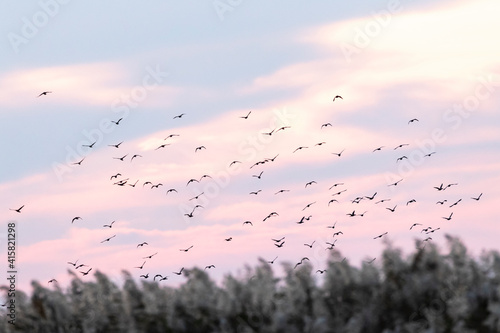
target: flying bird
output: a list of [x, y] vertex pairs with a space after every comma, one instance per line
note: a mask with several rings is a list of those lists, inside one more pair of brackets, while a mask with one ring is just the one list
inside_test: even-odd
[[455, 206], [463, 200], [461, 199], [459, 199], [459, 200], [449, 206], [451, 208]]
[[162, 144], [155, 149], [156, 150], [157, 150], [165, 147], [171, 144]]
[[133, 268], [143, 269], [144, 266], [146, 262], [145, 260], [142, 265], [137, 267], [135, 267]]
[[380, 238], [387, 234], [388, 234], [388, 232], [384, 232], [386, 233], [383, 233], [373, 238], [374, 239]]
[[205, 270], [208, 269], [215, 268], [215, 265], [211, 264], [212, 265], [205, 266], [204, 270], [205, 268]]
[[16, 211], [14, 212], [21, 213], [21, 209], [25, 206], [23, 204], [22, 206], [16, 209], [13, 209], [9, 208], [9, 210]]
[[275, 242], [278, 243], [282, 241], [285, 237], [286, 236], [283, 237], [279, 239], [271, 239]]
[[339, 157], [341, 157], [342, 153], [346, 150], [344, 149], [339, 153], [331, 153], [338, 156]]
[[121, 161], [124, 161], [124, 158], [129, 155], [127, 154], [121, 157], [113, 157], [113, 159], [117, 159]]
[[195, 152], [200, 151], [198, 150], [206, 149], [206, 147], [202, 145], [202, 146], [197, 147], [195, 148]]
[[258, 190], [256, 191], [251, 192], [248, 194], [252, 194], [256, 195], [263, 190]]
[[105, 239], [106, 240], [101, 241], [101, 243], [103, 243], [109, 241], [111, 241], [109, 240], [117, 236], [116, 235], [116, 234], [112, 236]]
[[150, 245], [146, 242], [143, 242], [139, 244], [138, 243], [137, 248], [139, 247], [143, 247], [145, 245]]
[[275, 193], [275, 195], [281, 193], [285, 192], [289, 192], [290, 190], [281, 189], [280, 191], [279, 189], [279, 191]]
[[316, 181], [311, 181], [305, 184], [305, 188], [310, 185], [314, 184], [318, 184], [317, 183]]
[[191, 245], [191, 246], [185, 249], [180, 249], [180, 251], [187, 252], [192, 248], [195, 246], [193, 245]]
[[244, 220], [243, 225], [247, 224], [251, 224], [249, 225], [253, 226], [253, 223], [250, 221], [245, 221]]
[[66, 262], [69, 264], [74, 266], [75, 268], [76, 266], [76, 265], [78, 261], [77, 259], [74, 263], [70, 262]]
[[181, 275], [184, 269], [184, 267], [182, 267], [179, 272], [172, 272], [177, 275]]
[[228, 237], [230, 238], [225, 238], [225, 242], [226, 241], [228, 242], [232, 240], [232, 237]]
[[332, 124], [328, 122], [329, 123], [325, 123], [321, 125], [321, 129], [325, 127], [332, 126]]
[[203, 192], [194, 197], [189, 199], [189, 201], [196, 200], [202, 195], [205, 193]]
[[410, 199], [412, 200], [407, 201], [406, 205], [408, 206], [410, 203], [416, 203], [416, 200], [414, 199]]
[[398, 181], [397, 181], [394, 183], [387, 185], [390, 186], [397, 186], [399, 182], [400, 183], [403, 179], [402, 179]]
[[181, 136], [177, 134], [171, 134], [167, 136], [164, 140], [168, 140], [166, 139], [171, 138], [177, 136]]
[[308, 204], [301, 210], [303, 211], [308, 208], [315, 203], [317, 202], [313, 202]]
[[82, 218], [78, 216], [73, 218], [71, 223], [72, 223], [77, 220], [81, 220]]
[[392, 212], [394, 212], [397, 206], [398, 205], [394, 206], [394, 208], [385, 208], [388, 210]]
[[111, 122], [115, 124], [115, 125], [119, 125], [119, 124], [123, 119], [124, 118], [120, 118], [116, 121], [111, 120]]
[[275, 243], [274, 245], [279, 248], [281, 248], [285, 242], [284, 240], [283, 242], [279, 243]]
[[374, 149], [372, 152], [379, 151], [386, 146], [381, 146], [379, 147]]
[[153, 254], [142, 258], [145, 259], [147, 259], [145, 258], [150, 259], [158, 253], [159, 252], [157, 252]]
[[144, 275], [140, 275], [140, 277], [142, 277], [146, 279], [149, 277], [149, 273], [148, 273]]
[[93, 148], [93, 147], [96, 143], [98, 141], [95, 141], [89, 145], [82, 145], [82, 147], [84, 147]]
[[44, 91], [37, 96], [37, 97], [44, 96], [45, 96], [50, 93], [52, 93], [52, 91]]
[[52, 279], [47, 282], [50, 283], [57, 282], [57, 280], [56, 279]]
[[343, 99], [340, 95], [336, 95], [333, 99], [333, 101], [334, 101], [339, 98], [342, 99]]
[[187, 182], [186, 186], [188, 186], [190, 183], [195, 182], [200, 182], [196, 179], [191, 179]]
[[418, 225], [423, 225], [419, 223], [413, 223], [409, 230], [412, 230], [412, 228]]
[[314, 240], [311, 244], [309, 244], [305, 243], [304, 245], [310, 248], [312, 248], [312, 247], [315, 242]]
[[271, 261], [267, 261], [267, 263], [272, 264], [274, 264], [275, 260], [279, 257], [277, 256]]
[[410, 119], [408, 122], [408, 124], [415, 122], [416, 122], [420, 121], [416, 118], [412, 118], [414, 119]]
[[308, 148], [309, 147], [303, 146], [301, 146], [299, 147], [292, 152], [295, 153], [296, 151]]
[[247, 115], [245, 116], [240, 116], [240, 118], [244, 119], [248, 119], [248, 118], [252, 111], [249, 111]]
[[395, 150], [401, 148], [405, 146], [408, 146], [410, 144], [401, 144], [397, 146], [393, 149]]
[[72, 163], [74, 165], [81, 165], [81, 164], [85, 159], [85, 157], [80, 160], [80, 161]]
[[91, 268], [86, 272], [84, 272], [80, 271], [80, 274], [81, 272], [83, 276], [85, 276], [89, 274], [89, 272], [93, 269]]
[[182, 118], [185, 114], [186, 113], [181, 113], [181, 114], [174, 116], [173, 119], [180, 118]]
[[136, 154], [134, 154], [131, 158], [131, 163], [133, 159], [137, 157], [142, 157], [142, 155]]
[[119, 148], [119, 147], [123, 142], [123, 141], [117, 144], [107, 145], [109, 146], [117, 148]]
[[232, 161], [229, 166], [230, 168], [233, 164], [240, 163], [242, 162], [240, 161], [234, 160], [236, 161]]
[[171, 193], [169, 192], [174, 192], [178, 193], [178, 191], [176, 189], [172, 188], [168, 190], [167, 190], [166, 194]]
[[471, 197], [471, 199], [478, 201], [479, 201], [483, 193], [479, 193], [481, 194], [477, 197]]
[[330, 203], [334, 202], [338, 202], [339, 201], [335, 199], [331, 199], [328, 203], [328, 205], [329, 207]]
[[251, 176], [259, 179], [261, 179], [261, 177], [263, 173], [263, 171], [261, 171], [259, 175], [253, 175]]
[[453, 213], [453, 212], [448, 216], [450, 217], [441, 217], [444, 219], [449, 221], [450, 220], [451, 220]]
[[365, 196], [366, 199], [373, 200], [377, 193], [376, 191], [371, 197], [369, 196]]

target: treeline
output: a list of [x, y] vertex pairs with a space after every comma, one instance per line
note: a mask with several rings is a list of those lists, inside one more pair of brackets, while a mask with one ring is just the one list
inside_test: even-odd
[[19, 291], [16, 295], [16, 326], [8, 324], [4, 307], [0, 327], [1, 332], [107, 332], [192, 332], [281, 332], [285, 333], [324, 332], [500, 332], [500, 254], [495, 251], [484, 252], [479, 258], [473, 258], [459, 240], [447, 236], [449, 250], [442, 254], [431, 242], [424, 247], [419, 243], [415, 252], [405, 257], [400, 250], [387, 245], [382, 255], [372, 263], [363, 263], [361, 267], [352, 266], [335, 251], [328, 261], [326, 273], [320, 275], [306, 260], [294, 270], [293, 264], [284, 264], [284, 277], [275, 276], [271, 265], [263, 261], [255, 267], [246, 267], [246, 276], [241, 279], [228, 275], [219, 286], [204, 271], [196, 268], [184, 271], [186, 282], [176, 289], [143, 278], [139, 284], [129, 273], [123, 272], [126, 281], [120, 287], [102, 273], [96, 271], [93, 282], [84, 282], [75, 274], [68, 289], [62, 290], [57, 286], [48, 288], [37, 282], [32, 282], [33, 290], [31, 297]]

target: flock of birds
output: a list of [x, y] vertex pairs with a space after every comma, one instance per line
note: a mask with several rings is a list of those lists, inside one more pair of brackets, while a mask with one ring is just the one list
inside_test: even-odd
[[[139, 184], [152, 189], [163, 187], [164, 183], [155, 183], [148, 181], [132, 180], [117, 172], [109, 177], [113, 186], [126, 186], [135, 187]], [[344, 182], [338, 182], [328, 187], [331, 198], [326, 202], [327, 206], [340, 203], [339, 199], [346, 196], [347, 189]], [[371, 202], [379, 206], [392, 198], [380, 198], [379, 191], [344, 200], [356, 205], [362, 202]], [[191, 219], [198, 215], [205, 207], [197, 202], [206, 194], [202, 192], [187, 200], [193, 209], [189, 212], [184, 213], [185, 217]], [[339, 238], [345, 234], [342, 230], [338, 230], [337, 221], [333, 224], [324, 226], [334, 231], [332, 240], [326, 241], [326, 250], [334, 249]], [[94, 269], [78, 260], [66, 262], [85, 277]], [[421, 225], [420, 234], [429, 235], [442, 229], [438, 227], [425, 227], [420, 223], [413, 223], [408, 227], [411, 232]], [[155, 281], [163, 281], [169, 278], [169, 274], [153, 274], [145, 273], [138, 276], [143, 279], [151, 278]], [[149, 260], [156, 256], [158, 252], [141, 257], [141, 264], [131, 268], [143, 272]], [[112, 157], [121, 162], [127, 161], [131, 162], [144, 156], [137, 154], [127, 154]], [[356, 208], [344, 213], [347, 218], [362, 218], [369, 212], [365, 210], [361, 212]], [[274, 162], [281, 155], [277, 153], [274, 157], [263, 159], [252, 164], [250, 169]], [[448, 205], [450, 209], [460, 204], [464, 199], [449, 201], [445, 199], [436, 202], [435, 205]], [[433, 187], [436, 192], [443, 192], [458, 185], [458, 183], [441, 184]], [[286, 243], [286, 236], [270, 239], [277, 249], [283, 248]], [[212, 177], [206, 173], [198, 178], [192, 178], [186, 181], [186, 187]], [[279, 132], [291, 128], [291, 126], [280, 126], [268, 132], [262, 132], [262, 135], [272, 136]], [[164, 138], [165, 143], [158, 145], [154, 150], [162, 149], [170, 145], [169, 140], [181, 134], [171, 134]], [[303, 215], [296, 223], [300, 225], [312, 220], [312, 214]], [[384, 207], [388, 213], [395, 213], [402, 204], [396, 204]], [[114, 234], [100, 241], [100, 245], [112, 242], [120, 235]], [[250, 176], [260, 182], [266, 170], [260, 170]], [[278, 212], [274, 211], [262, 218], [263, 222], [279, 216]], [[389, 235], [389, 230], [372, 236], [374, 240], [381, 239]], [[79, 160], [72, 163], [75, 167], [85, 167], [85, 156]], [[178, 194], [178, 188], [168, 188], [165, 193], [168, 196]], [[315, 179], [305, 183], [304, 189], [319, 185]], [[310, 259], [305, 255], [293, 266], [296, 268]], [[247, 220], [242, 222], [242, 228], [254, 227], [254, 222]], [[405, 180], [402, 178], [385, 186], [389, 187], [396, 187]], [[315, 241], [302, 243], [307, 248], [312, 249], [314, 245], [321, 246]], [[309, 149], [308, 146], [300, 146], [290, 152], [297, 155], [301, 150]], [[317, 201], [304, 204], [302, 212], [308, 211]], [[408, 198], [403, 206], [410, 206], [418, 201], [414, 198]], [[321, 131], [333, 126], [328, 122], [317, 126]], [[280, 189], [274, 192], [275, 196], [283, 195], [291, 189]], [[405, 143], [394, 146], [392, 150], [397, 151], [411, 144]], [[330, 153], [341, 159], [346, 149]], [[102, 225], [102, 228], [114, 229], [116, 221]], [[80, 216], [76, 216], [71, 219], [71, 224], [78, 223], [84, 219]], [[203, 144], [194, 148], [196, 154], [207, 149]], [[186, 270], [182, 267], [170, 273], [179, 276]], [[440, 218], [449, 222], [455, 216], [451, 213]], [[482, 198], [483, 192], [469, 198], [477, 202]], [[389, 147], [380, 146], [370, 151], [374, 154]], [[409, 158], [403, 154], [396, 159], [397, 164]], [[182, 252], [187, 252], [194, 248], [194, 244], [178, 250]], [[97, 141], [83, 145], [90, 150], [94, 148]], [[123, 141], [108, 146], [115, 149], [120, 149]], [[142, 242], [136, 245], [137, 249], [149, 246], [148, 242]], [[257, 196], [261, 193], [262, 188], [248, 193], [252, 196]], [[20, 214], [26, 205], [23, 205], [18, 208], [9, 209]], [[249, 111], [246, 115], [238, 117], [243, 120], [248, 120], [253, 111]], [[412, 126], [420, 120], [415, 118], [408, 120], [408, 125]], [[234, 160], [229, 163], [229, 167], [244, 162], [238, 160]], [[216, 268], [214, 263], [204, 266], [204, 270]], [[119, 127], [124, 118], [120, 118], [112, 123]], [[436, 152], [428, 152], [423, 156], [430, 159]], [[52, 91], [44, 91], [36, 97], [47, 96]], [[182, 113], [173, 117], [173, 119], [180, 119], [187, 114]], [[316, 273], [321, 274], [325, 273], [327, 269], [316, 269]], [[336, 95], [332, 101], [343, 100], [342, 96]], [[266, 262], [272, 265], [279, 256], [275, 256], [272, 260]], [[425, 236], [424, 243], [433, 239], [429, 236]], [[224, 241], [231, 242], [234, 237], [226, 237]], [[376, 257], [364, 262], [369, 263], [375, 262]], [[327, 142], [318, 142], [315, 146], [325, 145]], [[48, 283], [58, 282], [56, 279], [50, 279]]]

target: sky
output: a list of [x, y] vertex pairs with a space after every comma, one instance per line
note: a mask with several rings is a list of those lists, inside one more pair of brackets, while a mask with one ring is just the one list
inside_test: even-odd
[[[347, 2], [289, 0], [285, 3], [243, 0], [118, 2], [43, 0], [10, 4], [0, 12], [0, 146], [2, 150], [0, 185], [1, 254], [5, 257], [2, 273], [6, 277], [8, 223], [15, 223], [17, 287], [29, 291], [32, 279], [44, 283], [54, 278], [63, 287], [72, 279], [68, 269], [84, 280], [93, 280], [92, 274], [80, 274], [91, 268], [103, 272], [119, 283], [123, 269], [140, 279], [143, 273], [168, 275], [165, 285], [178, 286], [186, 277], [172, 274], [180, 269], [214, 265], [209, 274], [220, 283], [227, 273], [244, 277], [245, 266], [273, 260], [277, 270], [283, 262], [296, 263], [307, 256], [316, 269], [323, 269], [332, 252], [356, 265], [381, 263], [380, 252], [389, 243], [409, 253], [431, 241], [446, 250], [446, 235], [458, 236], [476, 256], [484, 250], [499, 250], [496, 204], [500, 199], [500, 93], [500, 46], [495, 42], [500, 26], [496, 17], [500, 4], [492, 0], [464, 1], [396, 1]], [[273, 240], [284, 237], [285, 242], [279, 249]], [[68, 262], [88, 265], [76, 270]]]

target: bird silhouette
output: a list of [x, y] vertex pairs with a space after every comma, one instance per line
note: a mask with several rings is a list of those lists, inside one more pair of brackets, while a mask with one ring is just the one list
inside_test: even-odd
[[444, 219], [449, 221], [450, 220], [451, 220], [453, 213], [453, 212], [448, 216], [450, 217], [441, 217]]
[[81, 164], [85, 159], [85, 157], [80, 160], [80, 161], [72, 163], [74, 165], [81, 165]]
[[278, 243], [282, 241], [284, 238], [285, 240], [285, 236], [279, 239], [271, 239], [275, 242]]
[[455, 206], [463, 200], [461, 199], [459, 199], [459, 200], [449, 206], [451, 208]]
[[173, 119], [175, 119], [179, 118], [179, 119], [183, 117], [185, 114], [186, 113], [181, 113], [181, 114], [174, 116]]
[[318, 273], [322, 274], [325, 273], [327, 270], [326, 269], [322, 270], [319, 269], [315, 272]]
[[230, 167], [235, 164], [237, 163], [241, 163], [241, 161], [234, 160], [236, 161], [232, 161], [229, 166]]
[[424, 157], [429, 157], [436, 153], [437, 152], [430, 152], [432, 153], [425, 154]]
[[410, 144], [401, 144], [397, 146], [393, 149], [396, 150], [405, 146], [408, 146]]
[[285, 242], [284, 240], [283, 242], [279, 243], [275, 243], [274, 245], [279, 248], [281, 248]]
[[412, 118], [414, 119], [410, 119], [408, 122], [408, 124], [415, 122], [416, 122], [420, 121], [416, 118]]
[[330, 190], [335, 187], [342, 185], [344, 185], [344, 183], [336, 183], [332, 185], [329, 189]]
[[275, 193], [275, 195], [281, 193], [288, 192], [291, 190], [282, 189], [278, 191]]
[[78, 220], [81, 220], [82, 218], [78, 216], [76, 217], [74, 217], [71, 222], [72, 223]]
[[45, 96], [50, 93], [52, 93], [52, 91], [44, 91], [37, 96], [37, 97], [44, 96]]
[[341, 157], [342, 153], [346, 150], [344, 149], [339, 153], [331, 153], [338, 156], [339, 157]]
[[83, 276], [85, 276], [89, 274], [89, 272], [93, 269], [91, 268], [86, 272], [84, 272], [80, 271], [80, 274], [81, 272]]
[[195, 148], [195, 152], [199, 151], [203, 149], [206, 149], [206, 147], [202, 145], [202, 146], [197, 147]]
[[193, 245], [189, 246], [188, 248], [184, 249], [180, 249], [180, 251], [187, 252], [192, 248], [195, 246]]
[[369, 200], [373, 200], [377, 193], [376, 191], [372, 196], [365, 196], [365, 198]]
[[388, 210], [392, 212], [394, 212], [397, 206], [398, 205], [394, 206], [394, 208], [385, 208]]
[[78, 261], [77, 259], [74, 263], [72, 262], [66, 262], [69, 264], [75, 267], [76, 267], [76, 265]]
[[203, 192], [201, 193], [196, 196], [189, 199], [189, 201], [196, 200], [202, 195], [205, 193]]
[[166, 140], [173, 137], [177, 136], [181, 136], [178, 134], [171, 134], [167, 136], [164, 140]]
[[416, 200], [414, 199], [410, 199], [412, 200], [407, 201], [406, 205], [408, 206], [410, 203], [416, 203]]
[[200, 182], [196, 179], [191, 179], [187, 182], [186, 186], [187, 186], [191, 183], [196, 182]]
[[82, 145], [82, 147], [84, 147], [93, 148], [97, 141], [95, 141], [89, 145]]
[[312, 248], [312, 247], [315, 242], [314, 240], [311, 244], [309, 244], [305, 243], [304, 245], [310, 248]]
[[105, 239], [106, 240], [101, 241], [101, 243], [103, 243], [109, 241], [111, 241], [109, 240], [117, 236], [116, 235], [116, 234], [112, 236]]
[[390, 186], [396, 186], [404, 179], [400, 179], [402, 180], [397, 181], [394, 183], [387, 185]]
[[301, 210], [303, 211], [308, 208], [315, 203], [317, 202], [313, 202], [308, 204]]
[[437, 201], [436, 204], [438, 204], [442, 205], [446, 202], [448, 201], [446, 200], [442, 200], [444, 201]]
[[412, 230], [412, 228], [418, 225], [423, 225], [419, 223], [413, 223], [409, 230]]
[[261, 179], [261, 177], [263, 173], [263, 171], [261, 171], [259, 175], [253, 175], [251, 176], [259, 179]]
[[374, 239], [380, 238], [383, 237], [383, 236], [388, 234], [388, 232], [385, 232], [373, 238]]
[[124, 161], [124, 158], [129, 155], [127, 154], [121, 157], [113, 157], [113, 159], [118, 159], [116, 160]]
[[339, 201], [335, 199], [331, 199], [328, 203], [328, 205], [329, 207], [330, 203], [334, 202], [338, 202]]
[[158, 277], [162, 278], [163, 276], [160, 274], [156, 274], [153, 279], [155, 282], [156, 280], [157, 276]]
[[291, 128], [290, 126], [283, 126], [279, 128], [274, 132], [277, 133], [279, 131], [283, 131], [283, 130]]
[[112, 144], [107, 146], [109, 146], [117, 148], [119, 148], [119, 146], [124, 142], [122, 141], [117, 144]]
[[47, 282], [49, 283], [58, 282], [56, 279], [51, 279]]
[[215, 268], [215, 265], [212, 264], [210, 265], [205, 266], [204, 270], [205, 268], [205, 270], [208, 269]]
[[248, 118], [252, 111], [249, 111], [247, 115], [245, 116], [240, 116], [239, 118], [245, 119], [249, 119]]
[[313, 184], [317, 184], [317, 182], [316, 181], [309, 181], [311, 182], [307, 182], [305, 185], [305, 188], [308, 188], [306, 187]]
[[334, 101], [339, 98], [342, 99], [343, 99], [340, 95], [336, 95], [333, 99], [333, 101]]
[[120, 118], [116, 121], [111, 120], [111, 122], [115, 124], [115, 125], [119, 125], [119, 124], [123, 119], [124, 118]]
[[159, 252], [156, 252], [153, 254], [142, 258], [145, 259], [150, 259], [158, 253]]
[[149, 277], [149, 273], [145, 274], [139, 276], [142, 277], [146, 279]]
[[134, 267], [134, 268], [143, 269], [144, 266], [146, 262], [145, 260], [141, 266]]
[[303, 146], [301, 146], [297, 148], [292, 152], [294, 153], [299, 150], [305, 149], [309, 147]]
[[271, 261], [267, 261], [267, 263], [272, 264], [274, 264], [275, 260], [279, 257], [277, 256]]
[[171, 144], [162, 144], [155, 149], [156, 150], [157, 150], [165, 147]]
[[111, 181], [114, 177], [116, 180], [117, 177], [123, 175], [121, 173], [117, 173], [117, 174], [111, 176], [110, 179]]
[[245, 221], [244, 220], [243, 225], [247, 224], [251, 224], [249, 225], [253, 226], [253, 223], [250, 221]]
[[258, 190], [256, 191], [251, 192], [248, 194], [252, 194], [256, 195], [263, 190]]
[[180, 275], [181, 275], [184, 269], [184, 267], [183, 267], [178, 271], [180, 272], [173, 272], [173, 274]]
[[143, 243], [138, 244], [136, 248], [141, 247], [143, 247], [145, 245], [150, 245], [146, 242], [141, 242]]
[[325, 127], [332, 126], [332, 124], [328, 122], [329, 123], [325, 123], [321, 125], [321, 129]]
[[372, 152], [379, 151], [386, 146], [381, 146], [379, 147], [374, 149]]
[[226, 241], [228, 242], [232, 240], [232, 237], [228, 237], [230, 238], [225, 238], [225, 242]]
[[134, 158], [141, 157], [142, 157], [142, 155], [136, 154], [134, 154], [131, 158], [130, 162], [131, 161], [132, 162]]
[[167, 190], [166, 194], [173, 192], [179, 193], [178, 192], [176, 189], [172, 188], [168, 190]]
[[22, 206], [16, 209], [13, 209], [9, 208], [9, 210], [16, 211], [14, 212], [21, 213], [21, 211], [25, 205], [22, 205]]
[[479, 201], [481, 197], [483, 194], [484, 193], [479, 193], [481, 194], [477, 197], [471, 197], [471, 199], [478, 201]]

